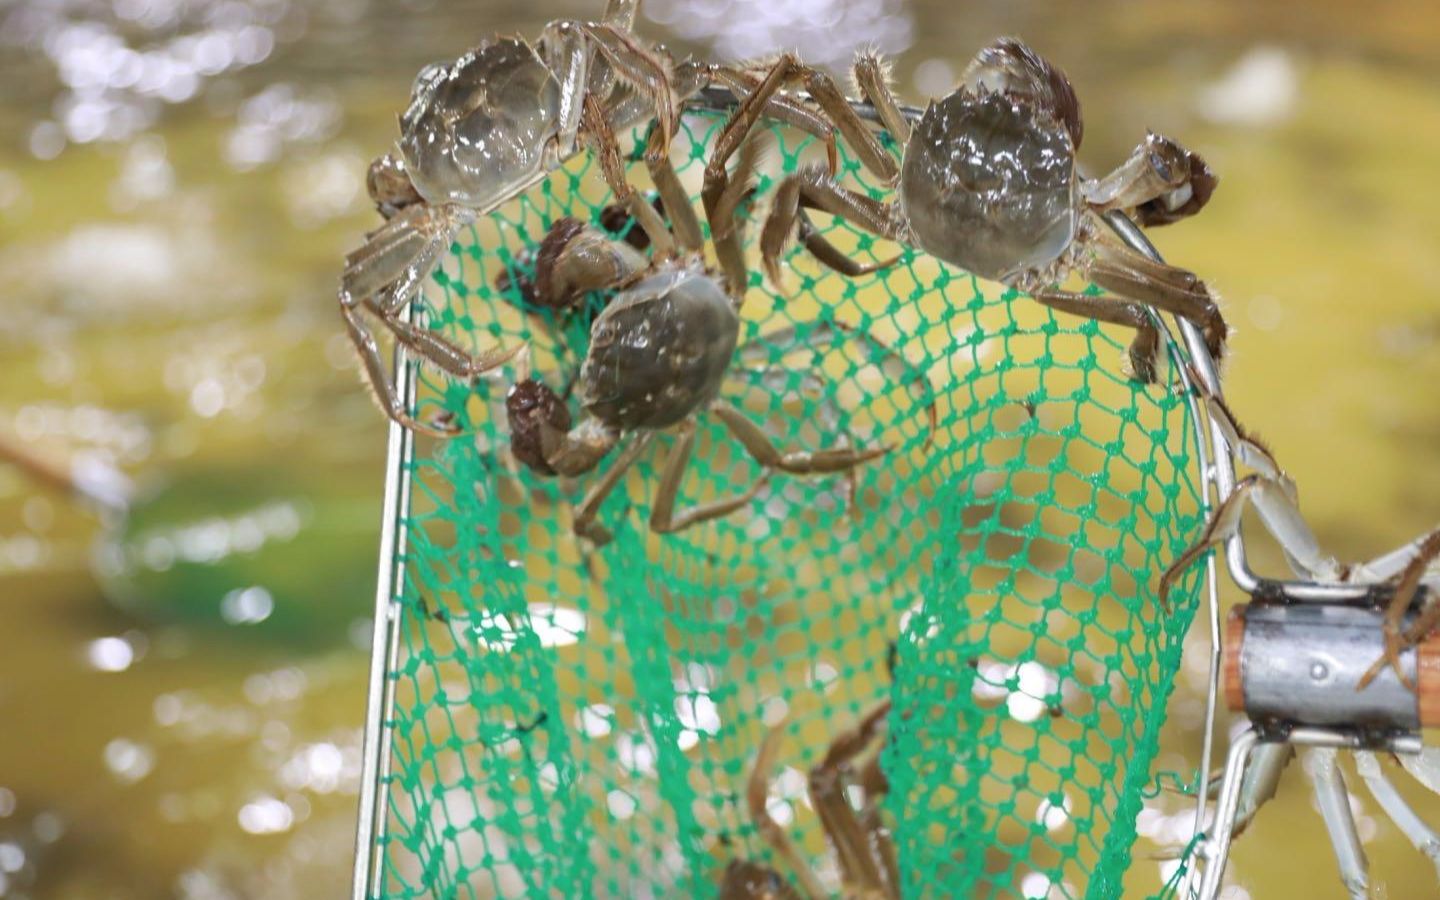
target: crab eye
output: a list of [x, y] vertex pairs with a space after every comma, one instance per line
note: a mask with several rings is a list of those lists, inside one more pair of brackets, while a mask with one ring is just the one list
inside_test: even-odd
[[427, 65], [420, 70], [413, 83], [410, 97], [414, 99], [429, 91], [434, 85], [448, 75], [449, 67], [448, 62], [436, 62]]

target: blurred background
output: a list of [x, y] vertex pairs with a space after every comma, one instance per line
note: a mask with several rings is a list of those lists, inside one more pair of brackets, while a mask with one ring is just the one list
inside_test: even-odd
[[[7, 0], [0, 12], [0, 451], [32, 460], [0, 466], [0, 898], [339, 897], [348, 892], [386, 425], [361, 388], [333, 300], [340, 259], [377, 220], [363, 193], [367, 160], [388, 147], [414, 72], [494, 31], [534, 35], [548, 18], [595, 15], [602, 4], [545, 0]], [[1163, 253], [1217, 285], [1237, 333], [1226, 385], [1239, 416], [1267, 437], [1300, 486], [1304, 507], [1324, 542], [1341, 559], [1374, 556], [1440, 522], [1440, 405], [1440, 212], [1433, 177], [1440, 150], [1440, 8], [1429, 2], [1040, 3], [1021, 0], [648, 0], [639, 30], [680, 50], [733, 58], [796, 47], [805, 58], [843, 70], [855, 46], [872, 43], [895, 56], [898, 89], [911, 102], [947, 91], [972, 52], [998, 34], [1018, 34], [1069, 72], [1087, 113], [1083, 161], [1095, 172], [1119, 163], [1148, 126], [1203, 153], [1223, 180], [1215, 200], [1200, 218], [1154, 235]], [[1277, 802], [1236, 847], [1230, 897], [1342, 896], [1297, 769]], [[1368, 807], [1359, 820], [1369, 857], [1396, 897], [1421, 896], [1434, 870]], [[1190, 772], [1198, 758], [1205, 659], [1197, 643], [1171, 711], [1161, 768]], [[1160, 800], [1139, 822], [1150, 849], [1184, 839], [1189, 820], [1176, 800]], [[79, 504], [49, 481], [74, 470], [98, 502]], [[1303, 883], [1273, 859], [1313, 857]], [[1261, 571], [1282, 572], [1278, 553], [1256, 553]], [[106, 506], [129, 491], [128, 515]]]

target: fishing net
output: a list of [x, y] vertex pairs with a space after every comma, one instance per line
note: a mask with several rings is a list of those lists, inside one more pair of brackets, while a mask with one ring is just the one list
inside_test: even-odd
[[[904, 896], [1117, 896], [1122, 892], [1165, 708], [1198, 592], [1198, 574], [1179, 585], [1166, 613], [1154, 592], [1159, 573], [1195, 537], [1202, 518], [1191, 419], [1183, 391], [1131, 383], [1121, 370], [1128, 333], [1051, 313], [1029, 299], [908, 251], [897, 265], [865, 277], [845, 278], [792, 251], [783, 296], [752, 274], [738, 355], [724, 394], [784, 448], [892, 445], [890, 453], [847, 476], [777, 476], [741, 511], [669, 536], [654, 535], [647, 519], [669, 437], [661, 435], [599, 512], [614, 541], [598, 547], [571, 534], [572, 508], [608, 464], [578, 479], [538, 478], [510, 456], [503, 401], [513, 371], [469, 387], [422, 373], [416, 414], [461, 422], [462, 438], [417, 442], [396, 601], [397, 652], [386, 674], [391, 695], [372, 896], [716, 897], [728, 862], [748, 860], [801, 883], [758, 832], [745, 792], [762, 739], [775, 732], [765, 804], [825, 891], [840, 892], [843, 876], [807, 791], [807, 775], [835, 738], [890, 699], [878, 761], [890, 787], [871, 796], [892, 833]], [[462, 236], [422, 303], [429, 325], [474, 350], [529, 342], [532, 371], [560, 392], [578, 370], [602, 296], [564, 315], [527, 308], [520, 289], [545, 229], [565, 215], [625, 233], [586, 154]], [[734, 493], [762, 472], [714, 418], [702, 416], [680, 507]], [[752, 239], [778, 176], [820, 152], [812, 139], [776, 126], [750, 208]], [[722, 115], [689, 113], [671, 155], [693, 193]], [[894, 250], [823, 215], [814, 225], [862, 262]], [[841, 158], [848, 179], [882, 196], [850, 157]], [[633, 184], [650, 184], [632, 157]]]

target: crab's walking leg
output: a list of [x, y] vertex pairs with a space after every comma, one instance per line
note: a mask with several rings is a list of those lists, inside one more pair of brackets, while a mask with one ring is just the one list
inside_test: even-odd
[[[588, 538], [598, 545], [607, 543], [614, 537], [609, 530], [595, 521], [599, 508], [608, 496], [620, 482], [627, 471], [639, 459], [654, 434], [648, 431], [636, 434], [634, 439], [597, 482], [592, 486], [573, 513], [573, 530], [577, 534]], [[552, 464], [559, 472], [559, 466]]]
[[911, 133], [910, 123], [901, 112], [889, 82], [889, 64], [875, 51], [860, 51], [852, 68], [852, 76], [861, 95], [871, 103], [884, 126], [894, 140], [902, 146], [908, 143]]
[[798, 214], [799, 227], [798, 238], [802, 245], [825, 266], [849, 278], [855, 278], [881, 271], [895, 265], [901, 258], [900, 254], [887, 260], [865, 263], [861, 263], [846, 255], [828, 241], [809, 219], [802, 209]]
[[784, 179], [776, 189], [771, 211], [763, 227], [760, 240], [763, 264], [772, 283], [779, 289], [783, 283], [778, 260], [793, 230], [802, 204], [837, 216], [880, 237], [899, 242], [904, 240], [903, 230], [886, 205], [867, 196], [840, 186], [823, 168], [803, 167]]
[[804, 83], [812, 98], [830, 118], [848, 142], [863, 166], [887, 185], [893, 185], [898, 180], [899, 170], [894, 158], [882, 145], [872, 129], [861, 120], [842, 91], [829, 74], [808, 66], [803, 66]]
[[683, 250], [697, 254], [703, 252], [703, 240], [699, 222], [689, 198], [669, 157], [664, 151], [659, 129], [652, 129], [647, 144], [645, 155], [646, 166], [655, 184], [664, 208], [669, 215], [675, 239]]
[[1113, 299], [1050, 288], [1031, 290], [1031, 296], [1039, 303], [1060, 311], [1108, 323], [1123, 325], [1135, 329], [1136, 335], [1128, 349], [1133, 379], [1139, 383], [1150, 384], [1156, 381], [1159, 352], [1159, 336], [1158, 331], [1143, 307], [1138, 304], [1118, 301]]
[[[747, 144], [752, 129], [762, 120], [768, 104], [775, 94], [793, 76], [800, 64], [792, 54], [784, 54], [775, 61], [759, 84], [746, 96], [731, 114], [713, 144], [710, 158], [705, 168], [701, 197], [706, 216], [713, 228], [726, 220], [721, 211], [722, 200], [729, 193], [730, 175], [727, 168], [730, 158]], [[739, 271], [744, 269], [743, 258], [732, 228], [726, 227], [716, 241], [717, 255], [726, 271], [727, 280], [734, 280]]]
[[390, 376], [381, 358], [379, 347], [357, 309], [342, 305], [342, 311], [348, 334], [360, 358], [370, 391], [386, 415], [399, 424], [417, 433], [446, 439], [455, 435], [459, 429], [453, 425], [439, 428], [420, 422], [410, 415], [407, 401], [394, 391]]
[[[363, 307], [375, 315], [400, 343], [443, 371], [459, 379], [469, 381], [505, 363], [522, 351], [524, 344], [507, 349], [499, 347], [475, 357], [434, 331], [383, 314], [377, 304], [367, 301]], [[347, 319], [351, 316], [347, 310]]]
[[752, 137], [742, 145], [733, 175], [728, 176], [729, 182], [720, 193], [713, 207], [707, 207], [706, 213], [718, 262], [726, 282], [727, 292], [742, 306], [749, 283], [749, 269], [745, 261], [742, 230], [739, 215], [740, 204], [753, 187], [753, 176], [761, 145], [758, 138]]
[[678, 120], [678, 107], [675, 94], [675, 72], [670, 60], [647, 46], [627, 29], [610, 24], [584, 24], [580, 25], [619, 79], [637, 91], [652, 98], [654, 111], [661, 134], [661, 145], [665, 153], [669, 153], [669, 143], [676, 131]]
[[887, 444], [869, 448], [829, 448], [813, 451], [796, 451], [782, 452], [761, 429], [736, 408], [722, 401], [718, 401], [710, 407], [751, 455], [763, 466], [792, 474], [830, 474], [843, 472], [889, 453], [893, 447]]
[[682, 479], [693, 453], [695, 430], [694, 419], [688, 419], [679, 426], [678, 436], [667, 457], [655, 498], [650, 521], [652, 529], [659, 533], [674, 533], [699, 523], [728, 515], [751, 502], [769, 480], [770, 472], [765, 472], [748, 488], [740, 494], [696, 506], [676, 515], [675, 508]]
[[[615, 130], [624, 130], [654, 118], [654, 100], [649, 94], [632, 90], [612, 91], [607, 95], [596, 89], [595, 77], [592, 73], [591, 91], [598, 96], [603, 96], [607, 120]], [[696, 95], [712, 81], [711, 66], [690, 60], [684, 60], [673, 64], [674, 81], [672, 89], [677, 101], [683, 103]]]
[[1368, 865], [1350, 809], [1348, 792], [1338, 766], [1337, 753], [1333, 748], [1308, 748], [1301, 756], [1301, 762], [1312, 783], [1316, 803], [1327, 829], [1338, 863], [1342, 882], [1353, 898], [1364, 900], [1368, 897]]
[[[701, 197], [708, 210], [723, 191], [726, 166], [731, 156], [742, 146], [753, 129], [767, 114], [778, 92], [797, 77], [803, 70], [803, 65], [792, 53], [783, 53], [766, 70], [764, 77], [749, 90], [727, 120], [713, 144], [711, 157], [705, 169], [705, 186]], [[732, 92], [741, 89], [737, 86], [749, 78], [733, 70], [726, 70], [732, 78]], [[831, 166], [836, 165], [831, 144]]]
[[[770, 97], [766, 105], [766, 115], [807, 133], [816, 138], [825, 149], [831, 171], [838, 169], [838, 151], [834, 129], [824, 117], [804, 105], [802, 101], [777, 93]], [[710, 72], [712, 79], [728, 89], [741, 103], [761, 84], [763, 77], [740, 68], [722, 65], [713, 67]]]
[[1168, 596], [1174, 582], [1194, 563], [1213, 547], [1224, 542], [1238, 533], [1244, 505], [1249, 499], [1251, 493], [1266, 490], [1267, 482], [1259, 476], [1253, 474], [1241, 480], [1221, 502], [1207, 523], [1199, 539], [1162, 573], [1159, 583], [1159, 598], [1163, 609], [1169, 613]]
[[803, 893], [810, 900], [821, 900], [830, 895], [823, 886], [800, 854], [783, 827], [772, 818], [768, 811], [768, 783], [776, 765], [780, 743], [785, 726], [783, 722], [767, 731], [761, 743], [747, 785], [746, 795], [748, 810], [762, 838], [798, 879]]
[[[1283, 770], [1296, 755], [1295, 747], [1287, 742], [1260, 743], [1255, 748], [1241, 780], [1231, 832], [1231, 838], [1240, 836], [1254, 820], [1261, 807], [1276, 795]], [[1212, 788], [1219, 785], [1218, 779], [1212, 782]]]
[[1440, 531], [1435, 531], [1424, 537], [1418, 545], [1416, 553], [1400, 575], [1391, 601], [1385, 613], [1383, 628], [1385, 643], [1384, 653], [1359, 680], [1356, 690], [1363, 690], [1383, 668], [1388, 663], [1401, 681], [1413, 692], [1418, 688], [1405, 673], [1400, 661], [1400, 653], [1422, 640], [1434, 623], [1434, 606], [1427, 609], [1422, 617], [1427, 620], [1412, 641], [1409, 631], [1401, 632], [1405, 617], [1431, 565], [1440, 554]]
[[1379, 583], [1398, 578], [1433, 537], [1433, 532], [1415, 539], [1375, 559], [1355, 565], [1351, 571], [1351, 580], [1361, 583]]
[[1356, 768], [1373, 796], [1389, 817], [1407, 838], [1436, 868], [1440, 875], [1440, 836], [1421, 819], [1414, 810], [1401, 796], [1393, 784], [1384, 773], [1379, 760], [1374, 754], [1366, 751], [1359, 751], [1355, 754]]
[[880, 767], [880, 755], [878, 751], [869, 758], [858, 779], [864, 795], [861, 813], [861, 822], [885, 870], [886, 882], [890, 887], [892, 895], [899, 896], [901, 881], [897, 851], [893, 840], [881, 817], [879, 799], [889, 793], [889, 781]]
[[640, 0], [607, 0], [605, 11], [602, 17], [603, 23], [623, 29], [632, 29], [640, 6]]
[[[557, 126], [556, 156], [562, 160], [574, 152], [582, 117], [582, 107], [590, 88], [590, 50], [585, 33], [577, 22], [570, 21], [557, 21], [547, 25], [540, 39], [548, 67], [554, 73], [559, 85], [559, 98], [557, 112]], [[608, 93], [608, 80], [599, 87]]]
[[474, 219], [474, 213], [459, 206], [446, 205], [434, 206], [422, 203], [405, 208], [369, 236], [362, 247], [347, 255], [341, 278], [340, 299], [343, 305], [353, 307], [365, 300], [375, 298], [386, 317], [396, 315], [419, 289], [451, 245], [458, 230]]
[[886, 886], [872, 853], [869, 838], [844, 792], [848, 763], [867, 748], [881, 731], [891, 705], [887, 700], [866, 715], [857, 726], [834, 739], [821, 763], [810, 770], [808, 782], [809, 795], [823, 828], [833, 846], [847, 892], [858, 891], [864, 896], [883, 895]]
[[1252, 501], [1268, 530], [1280, 544], [1292, 568], [1305, 577], [1320, 581], [1338, 581], [1343, 573], [1335, 560], [1323, 554], [1313, 533], [1300, 513], [1294, 484], [1281, 470], [1269, 450], [1255, 437], [1243, 431], [1226, 405], [1215, 396], [1204, 397], [1211, 420], [1224, 434], [1226, 442], [1241, 461], [1255, 468], [1256, 472], [1240, 480], [1214, 511], [1199, 540], [1161, 575], [1160, 596], [1163, 604], [1174, 581], [1211, 547], [1224, 542], [1238, 533], [1244, 504]]
[[602, 176], [613, 192], [649, 238], [657, 259], [672, 259], [676, 256], [675, 239], [653, 206], [631, 186], [626, 178], [619, 145], [599, 103], [588, 97], [585, 106], [585, 128], [594, 146]]
[[1191, 272], [1155, 262], [1107, 238], [1097, 238], [1094, 242], [1097, 254], [1085, 264], [1085, 272], [1095, 283], [1122, 296], [1186, 318], [1203, 331], [1210, 354], [1218, 360], [1223, 354], [1229, 329], [1206, 285]]

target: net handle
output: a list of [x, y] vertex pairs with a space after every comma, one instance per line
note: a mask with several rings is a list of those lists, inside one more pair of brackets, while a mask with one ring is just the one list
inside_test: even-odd
[[[371, 898], [380, 879], [382, 855], [377, 852], [388, 815], [388, 791], [384, 788], [390, 773], [395, 670], [398, 661], [400, 613], [398, 598], [404, 578], [403, 561], [407, 548], [415, 433], [391, 419], [389, 423], [376, 593], [372, 632], [372, 646], [363, 742], [352, 893], [354, 900]], [[403, 344], [396, 341], [393, 354], [392, 385], [396, 396], [404, 398], [408, 409], [416, 402], [417, 365], [409, 361]], [[408, 325], [414, 317], [413, 302], [400, 311], [400, 320]]]

